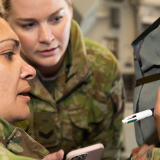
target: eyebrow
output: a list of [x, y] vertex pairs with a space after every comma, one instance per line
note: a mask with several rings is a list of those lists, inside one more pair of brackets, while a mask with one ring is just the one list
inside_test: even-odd
[[[25, 22], [30, 21], [36, 21], [36, 19], [32, 18], [17, 18], [17, 20], [23, 21], [27, 21]], [[48, 17], [50, 17], [54, 16], [64, 8], [60, 8], [59, 10], [53, 13]]]
[[2, 43], [8, 41], [13, 41], [15, 43], [16, 47], [19, 47], [20, 46], [20, 42], [18, 40], [12, 39], [7, 39], [0, 41], [0, 43]]

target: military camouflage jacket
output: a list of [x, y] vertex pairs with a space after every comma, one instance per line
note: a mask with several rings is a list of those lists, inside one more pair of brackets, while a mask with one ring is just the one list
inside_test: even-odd
[[122, 122], [124, 110], [124, 93], [122, 77], [121, 77], [117, 60], [111, 52], [97, 43], [83, 37], [79, 28], [76, 22], [72, 20], [70, 36], [70, 42], [67, 50], [65, 54], [65, 59], [59, 76], [57, 79], [55, 86], [55, 99], [53, 99], [51, 95], [42, 84], [37, 77], [30, 81], [31, 88], [32, 88], [30, 93], [31, 99], [30, 104], [31, 116], [25, 121], [17, 125], [25, 130], [37, 141], [46, 147], [51, 152], [57, 151], [62, 148], [66, 154], [71, 150], [83, 147], [100, 142], [104, 144], [105, 148], [103, 158], [108, 160], [115, 159], [120, 156], [121, 147], [123, 138], [122, 133]]
[[0, 117], [0, 159], [3, 160], [23, 160], [29, 160], [42, 159], [49, 153], [43, 146], [38, 143], [21, 129], [13, 126]]

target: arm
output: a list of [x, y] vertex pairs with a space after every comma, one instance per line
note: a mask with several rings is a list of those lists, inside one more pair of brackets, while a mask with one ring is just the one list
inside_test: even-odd
[[123, 139], [122, 130], [123, 126], [122, 121], [124, 113], [124, 106], [125, 102], [124, 87], [123, 82], [118, 63], [116, 59], [112, 53], [107, 49], [94, 42], [89, 43], [89, 40], [85, 40], [88, 45], [88, 54], [91, 49], [90, 55], [88, 59], [92, 65], [93, 69], [92, 80], [94, 83], [92, 88], [95, 92], [94, 96], [94, 100], [91, 106], [93, 110], [95, 106], [95, 110], [94, 115], [98, 114], [98, 109], [103, 112], [103, 116], [101, 113], [99, 116], [94, 116], [98, 119], [101, 116], [101, 120], [97, 122], [90, 132], [90, 134], [89, 138], [91, 142], [90, 144], [88, 143], [84, 146], [93, 144], [98, 143], [98, 142], [103, 144], [105, 148], [104, 153], [102, 159], [109, 160], [118, 159], [116, 158], [120, 157]]
[[[114, 67], [108, 69], [110, 74], [106, 75], [108, 76], [105, 80], [104, 85], [98, 82], [98, 86], [103, 86], [102, 90], [98, 90], [100, 94], [104, 96], [101, 100], [95, 102], [94, 104], [96, 104], [99, 108], [103, 110], [103, 118], [100, 123], [95, 124], [95, 125], [90, 133], [89, 138], [89, 142], [84, 146], [98, 143], [102, 143], [105, 147], [102, 159], [105, 160], [111, 160], [116, 159], [121, 156], [122, 140], [123, 142], [122, 127], [123, 126], [122, 122], [124, 110], [124, 90], [122, 78], [119, 72], [119, 69], [117, 63], [115, 63]], [[101, 77], [105, 77], [105, 75], [100, 74], [103, 76]], [[103, 73], [103, 74], [107, 74], [107, 72]]]
[[[122, 129], [123, 126], [122, 121], [124, 115], [125, 99], [123, 82], [122, 78], [119, 72], [120, 71], [118, 71], [112, 84], [112, 86], [110, 90], [107, 105], [108, 103], [108, 108], [112, 108], [113, 111], [111, 116], [110, 121], [109, 128], [106, 128], [104, 131], [105, 135], [106, 133], [105, 141], [106, 147], [104, 152], [103, 159], [111, 160], [114, 159], [120, 158], [121, 154], [122, 144], [123, 140]], [[107, 115], [104, 121], [104, 125], [107, 124], [108, 120], [108, 115]], [[109, 134], [107, 132], [111, 132], [110, 137]]]
[[[125, 100], [125, 96], [123, 80], [121, 75], [120, 72], [119, 66], [117, 60], [115, 60], [114, 63], [113, 68], [111, 68], [112, 72], [112, 74], [114, 74], [112, 82], [111, 87], [107, 96], [107, 108], [112, 110], [111, 114], [112, 112], [111, 118], [108, 114], [105, 118], [104, 125], [106, 126], [108, 120], [110, 123], [108, 127], [109, 128], [105, 128], [104, 133], [106, 134], [105, 141], [106, 146], [105, 151], [103, 157], [103, 159], [111, 160], [120, 158], [121, 157], [121, 153], [123, 138], [122, 131], [123, 127], [122, 120], [124, 117]], [[108, 117], [109, 116], [110, 118], [110, 122], [108, 118]], [[107, 90], [107, 88], [104, 89]], [[110, 134], [107, 133], [109, 132]]]
[[[14, 154], [13, 153], [6, 149], [2, 143], [0, 143], [0, 159], [13, 160], [23, 160], [21, 159], [26, 160], [37, 160], [32, 158], [16, 155]], [[63, 158], [64, 153], [63, 150], [58, 151], [60, 152], [56, 152], [48, 155], [44, 158], [42, 159], [45, 160], [62, 160]]]

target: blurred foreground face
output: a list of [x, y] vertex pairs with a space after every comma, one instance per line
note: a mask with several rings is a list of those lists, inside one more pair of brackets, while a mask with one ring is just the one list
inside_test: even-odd
[[26, 119], [29, 115], [30, 112], [27, 104], [30, 100], [29, 96], [24, 95], [30, 90], [30, 86], [28, 84], [27, 80], [28, 80], [32, 79], [35, 75], [35, 70], [25, 62], [22, 59], [20, 55], [20, 45], [19, 40], [17, 36], [12, 30], [9, 26], [4, 20], [0, 18], [0, 104], [0, 117], [4, 118], [7, 122], [14, 123], [18, 121]]
[[22, 46], [22, 50], [25, 58], [33, 65], [38, 68], [41, 67], [51, 67], [57, 64], [63, 57], [65, 51], [67, 47], [70, 33], [70, 28], [72, 16], [72, 7], [64, 0], [11, 0], [11, 8], [8, 19], [8, 22], [14, 31], [18, 36], [20, 40]]

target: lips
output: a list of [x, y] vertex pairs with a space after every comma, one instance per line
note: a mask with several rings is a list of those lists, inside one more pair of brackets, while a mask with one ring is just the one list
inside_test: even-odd
[[30, 97], [28, 96], [29, 90], [30, 92], [31, 87], [29, 87], [21, 91], [16, 95], [19, 97], [25, 99], [28, 101], [30, 101]]
[[54, 48], [41, 51], [38, 51], [38, 53], [42, 56], [51, 56], [55, 54], [59, 47], [54, 47]]

